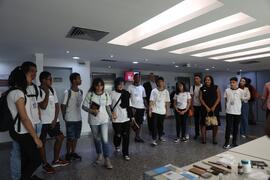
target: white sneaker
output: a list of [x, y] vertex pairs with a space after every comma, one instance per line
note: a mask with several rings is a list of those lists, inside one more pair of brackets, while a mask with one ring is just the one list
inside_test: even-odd
[[157, 146], [158, 145], [156, 141], [157, 140], [153, 140], [151, 144], [154, 146]]
[[115, 151], [118, 153], [122, 151], [121, 150], [120, 147], [115, 147]]
[[180, 138], [176, 138], [174, 141], [174, 143], [179, 143], [180, 142]]
[[161, 137], [158, 139], [162, 142], [166, 142], [166, 139], [162, 137]]
[[188, 140], [189, 140], [189, 134], [187, 134], [185, 138]]
[[104, 164], [107, 169], [113, 169], [113, 167], [109, 158], [105, 158], [105, 163]]
[[233, 137], [232, 133], [230, 136], [230, 139], [234, 138]]
[[130, 157], [127, 155], [125, 155], [124, 158], [127, 162], [128, 161], [130, 160]]
[[103, 159], [103, 155], [102, 154], [98, 154], [98, 155], [95, 161], [95, 164], [99, 164], [98, 165], [102, 163]]

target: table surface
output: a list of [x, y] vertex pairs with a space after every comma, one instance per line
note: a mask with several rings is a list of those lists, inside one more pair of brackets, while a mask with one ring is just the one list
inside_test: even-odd
[[233, 152], [241, 154], [246, 155], [264, 160], [270, 161], [270, 140], [267, 136], [263, 136], [263, 137], [257, 139], [244, 144], [237, 147], [233, 148], [228, 151]]

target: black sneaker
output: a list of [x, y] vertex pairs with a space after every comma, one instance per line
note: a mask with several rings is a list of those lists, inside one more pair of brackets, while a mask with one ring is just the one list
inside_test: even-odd
[[81, 162], [82, 157], [80, 156], [76, 153], [72, 153], [71, 155], [74, 160], [80, 160]]
[[235, 147], [239, 146], [235, 143], [234, 143], [230, 146]]
[[65, 156], [65, 160], [69, 161], [69, 163], [72, 159], [72, 155], [70, 154], [66, 154]]
[[44, 179], [39, 177], [35, 175], [34, 175], [29, 179], [34, 180], [44, 180]]
[[228, 144], [224, 144], [223, 148], [225, 149], [229, 149], [230, 147], [230, 145]]
[[187, 142], [188, 140], [184, 137], [185, 138], [181, 138], [182, 143], [183, 142]]
[[144, 140], [141, 138], [135, 138], [135, 142], [142, 143], [144, 143]]

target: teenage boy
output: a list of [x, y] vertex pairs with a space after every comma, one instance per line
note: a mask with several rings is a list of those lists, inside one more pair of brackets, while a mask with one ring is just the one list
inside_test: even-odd
[[157, 146], [157, 133], [159, 138], [159, 139], [161, 142], [165, 142], [166, 140], [162, 137], [163, 133], [163, 127], [165, 116], [169, 115], [168, 114], [169, 107], [170, 103], [170, 96], [168, 91], [165, 87], [164, 79], [163, 77], [159, 77], [157, 80], [157, 88], [153, 89], [150, 96], [150, 100], [149, 115], [152, 121], [152, 137], [153, 141], [152, 144], [153, 146]]
[[70, 161], [71, 160], [81, 160], [81, 156], [78, 155], [75, 150], [76, 150], [77, 140], [80, 138], [82, 125], [81, 109], [81, 105], [83, 97], [83, 91], [77, 86], [81, 85], [81, 77], [79, 73], [72, 73], [70, 76], [71, 89], [65, 91], [64, 95], [64, 99], [62, 104], [61, 107], [63, 118], [65, 120], [66, 124], [66, 131], [67, 143], [66, 148], [67, 146], [66, 160]]
[[244, 93], [242, 89], [238, 87], [238, 81], [237, 77], [232, 77], [230, 80], [230, 87], [225, 90], [224, 96], [225, 100], [226, 116], [226, 123], [225, 142], [223, 148], [226, 149], [230, 148], [230, 143], [229, 145], [231, 129], [232, 131], [233, 129], [233, 134], [232, 145], [233, 147], [237, 146], [237, 138], [239, 126], [239, 124], [241, 120], [241, 114], [242, 100], [244, 97]]
[[[64, 138], [64, 136], [60, 129], [60, 125], [58, 117], [59, 113], [59, 106], [58, 99], [56, 93], [56, 92], [52, 87], [52, 78], [51, 73], [47, 72], [48, 71], [44, 71], [40, 73], [39, 79], [41, 84], [40, 87], [45, 93], [44, 94], [40, 93], [41, 96], [44, 96], [44, 100], [40, 103], [39, 103], [42, 126], [40, 138], [43, 142], [43, 146], [40, 150], [41, 157], [43, 166], [43, 169], [48, 173], [55, 173], [55, 171], [54, 167], [65, 166], [69, 164], [67, 161], [63, 160], [60, 159], [60, 153], [62, 145]], [[54, 152], [54, 159], [52, 163], [52, 167], [47, 161], [46, 154], [46, 150], [45, 146], [47, 138], [47, 133], [51, 137], [55, 137]]]
[[130, 97], [131, 106], [133, 110], [136, 123], [140, 126], [139, 127], [136, 131], [135, 134], [135, 142], [142, 143], [144, 143], [144, 141], [141, 137], [141, 128], [144, 118], [145, 109], [147, 106], [146, 95], [144, 87], [141, 85], [140, 84], [140, 74], [135, 74], [133, 78], [134, 81], [133, 84], [128, 87], [128, 92], [129, 92], [131, 96]]
[[201, 80], [201, 76], [197, 74], [195, 74], [194, 77], [194, 85], [190, 88], [190, 92], [192, 99], [192, 103], [194, 111], [194, 118], [195, 130], [195, 134], [194, 138], [195, 140], [199, 137], [200, 133], [200, 129], [199, 124], [200, 126], [201, 112], [201, 105], [199, 97], [200, 89], [202, 86]]

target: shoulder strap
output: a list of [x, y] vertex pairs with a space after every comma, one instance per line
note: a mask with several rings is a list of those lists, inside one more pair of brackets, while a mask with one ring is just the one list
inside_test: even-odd
[[117, 105], [118, 105], [121, 99], [122, 93], [121, 94], [115, 105], [113, 106], [112, 111], [114, 110]]
[[52, 93], [54, 96], [54, 91], [52, 87], [49, 87], [49, 89]]
[[39, 94], [37, 85], [33, 83], [33, 85], [35, 90], [35, 94], [36, 100], [38, 98], [38, 94]]
[[193, 85], [193, 95], [195, 90], [195, 85]]
[[69, 89], [68, 92], [68, 96], [66, 104], [66, 108], [68, 106], [70, 98], [71, 98], [71, 89]]

